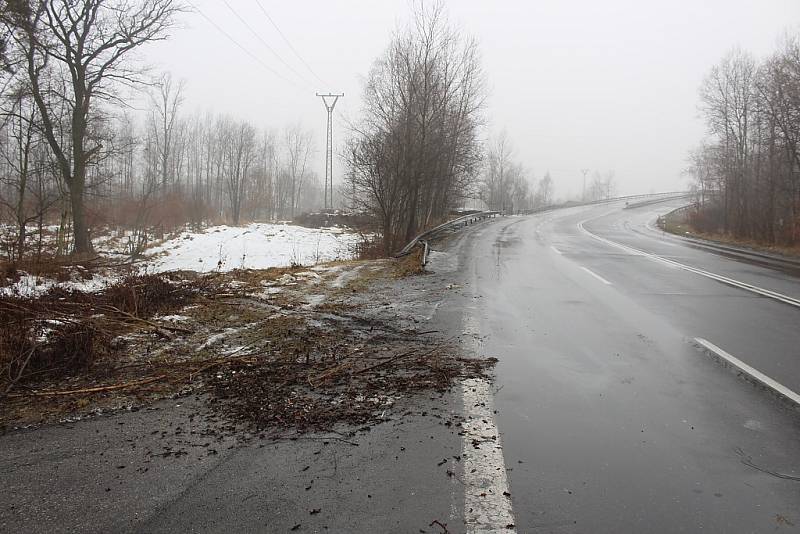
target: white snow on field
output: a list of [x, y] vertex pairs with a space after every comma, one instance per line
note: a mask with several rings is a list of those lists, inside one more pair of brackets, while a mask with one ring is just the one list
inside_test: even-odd
[[223, 225], [212, 227], [201, 233], [185, 232], [180, 236], [147, 251], [151, 256], [147, 270], [157, 272], [176, 270], [191, 270], [201, 272], [217, 270], [227, 271], [240, 268], [257, 269], [285, 266], [293, 264], [310, 265], [326, 261], [352, 258], [351, 250], [359, 238], [356, 234], [349, 233], [339, 228], [314, 229], [286, 224], [253, 223], [246, 226], [236, 227]]
[[44, 294], [52, 288], [56, 286], [66, 290], [76, 290], [86, 292], [94, 292], [103, 289], [114, 282], [114, 278], [94, 274], [91, 279], [85, 280], [76, 280], [64, 282], [56, 282], [54, 279], [25, 274], [20, 277], [19, 281], [6, 287], [0, 288], [0, 295], [7, 296], [15, 296], [32, 298]]

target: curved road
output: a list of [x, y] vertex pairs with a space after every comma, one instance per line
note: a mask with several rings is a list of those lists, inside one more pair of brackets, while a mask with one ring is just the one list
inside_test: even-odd
[[518, 532], [797, 532], [800, 528], [800, 412], [792, 404], [746, 381], [701, 350], [694, 339], [703, 338], [795, 392], [800, 391], [800, 308], [791, 302], [800, 298], [800, 281], [790, 267], [772, 268], [719, 255], [662, 233], [650, 226], [657, 216], [681, 204], [676, 201], [625, 210], [623, 204], [571, 208], [528, 217], [512, 217], [476, 227], [456, 238], [443, 253], [434, 254], [430, 269], [454, 271], [463, 289], [440, 308], [436, 319], [474, 342], [476, 351], [499, 357], [495, 403]]

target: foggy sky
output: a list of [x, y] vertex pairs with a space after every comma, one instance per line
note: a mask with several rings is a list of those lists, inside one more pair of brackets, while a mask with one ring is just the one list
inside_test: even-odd
[[[686, 166], [687, 151], [701, 141], [706, 129], [698, 113], [698, 87], [710, 67], [735, 45], [760, 57], [772, 52], [782, 32], [800, 30], [800, 2], [796, 0], [704, 0], [700, 1], [584, 0], [512, 1], [460, 0], [446, 2], [451, 22], [478, 40], [490, 91], [487, 112], [490, 134], [506, 130], [517, 157], [539, 179], [548, 169], [555, 182], [557, 198], [581, 193], [582, 169], [615, 170], [620, 194], [682, 189], [688, 180], [680, 174]], [[325, 109], [314, 92], [344, 92], [347, 96], [336, 105], [335, 141], [343, 140], [346, 120], [358, 120], [362, 82], [375, 58], [384, 51], [394, 33], [410, 15], [409, 0], [371, 0], [289, 1], [261, 0], [262, 5], [303, 58], [326, 84], [319, 82], [293, 54], [253, 0], [227, 0], [230, 5], [280, 57], [308, 81], [302, 81], [266, 48], [221, 0], [191, 0], [192, 4], [263, 63], [243, 52], [200, 14], [187, 13], [169, 41], [147, 47], [142, 58], [156, 70], [172, 70], [174, 77], [186, 80], [184, 112], [210, 110], [248, 119], [259, 127], [279, 128], [296, 122], [313, 131], [315, 144], [314, 170], [324, 176]], [[343, 163], [334, 161], [336, 181], [342, 176]]]

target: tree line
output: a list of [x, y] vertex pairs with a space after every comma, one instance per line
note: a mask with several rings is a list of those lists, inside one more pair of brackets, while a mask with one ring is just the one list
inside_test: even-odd
[[772, 244], [800, 244], [800, 154], [797, 149], [800, 138], [800, 43], [797, 36], [786, 36], [772, 54], [760, 61], [744, 50], [733, 50], [710, 70], [700, 89], [701, 110], [710, 134], [709, 138], [691, 153], [689, 170], [700, 199], [700, 211], [693, 216], [693, 223], [700, 231], [725, 233], [737, 238]]
[[[158, 229], [216, 221], [235, 223], [256, 219], [286, 219], [321, 205], [321, 186], [309, 163], [314, 153], [311, 134], [299, 125], [267, 130], [244, 121], [211, 112], [184, 112], [185, 85], [166, 74], [154, 79], [132, 61], [132, 53], [148, 43], [166, 39], [186, 7], [174, 0], [7, 0], [0, 9], [0, 144], [0, 220], [13, 230], [4, 243], [6, 256], [21, 259], [31, 245], [29, 234], [41, 235], [43, 226], [58, 226], [57, 253], [92, 254], [92, 230], [104, 224], [134, 229], [133, 249], [140, 250]], [[147, 112], [132, 115], [123, 96], [129, 88], [146, 94]]]

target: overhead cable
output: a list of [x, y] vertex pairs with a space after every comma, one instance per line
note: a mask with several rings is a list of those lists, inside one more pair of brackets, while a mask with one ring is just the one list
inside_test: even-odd
[[289, 48], [308, 70], [323, 86], [329, 85], [319, 76], [316, 73], [295, 48], [281, 30], [268, 13], [259, 0], [255, 0], [260, 9], [278, 33]]
[[269, 66], [259, 57], [250, 51], [237, 41], [208, 16], [200, 10], [197, 6], [191, 4], [196, 11], [230, 41], [245, 53], [257, 62], [268, 71], [277, 77], [285, 81], [295, 87], [297, 87], [296, 83]]
[[227, 0], [222, 0], [227, 7], [240, 21], [283, 65], [291, 71], [304, 83], [310, 87], [314, 87], [306, 78], [290, 65], [269, 45], [259, 33], [255, 31], [252, 27], [230, 4]]

